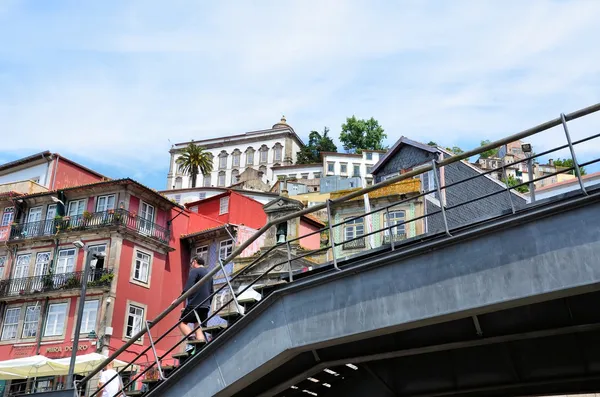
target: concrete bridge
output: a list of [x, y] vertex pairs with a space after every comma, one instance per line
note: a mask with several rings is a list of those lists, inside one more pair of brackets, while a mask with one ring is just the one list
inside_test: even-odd
[[600, 199], [600, 190], [588, 188], [588, 196], [577, 192], [550, 202], [540, 202], [517, 211], [452, 231], [452, 235], [435, 235], [393, 251], [371, 251], [362, 256], [338, 262], [341, 270], [330, 269], [294, 282], [276, 291], [222, 334], [146, 396], [382, 396], [491, 396], [560, 394], [600, 390]]

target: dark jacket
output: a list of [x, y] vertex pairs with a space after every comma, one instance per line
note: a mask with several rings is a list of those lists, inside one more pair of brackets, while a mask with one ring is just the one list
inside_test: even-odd
[[[199, 287], [193, 294], [188, 297], [187, 306], [195, 307], [199, 305], [201, 307], [210, 308], [211, 299], [207, 299], [214, 291], [213, 282], [212, 278]], [[197, 268], [191, 268], [183, 293], [187, 291], [202, 278], [208, 274], [208, 269], [204, 267]]]

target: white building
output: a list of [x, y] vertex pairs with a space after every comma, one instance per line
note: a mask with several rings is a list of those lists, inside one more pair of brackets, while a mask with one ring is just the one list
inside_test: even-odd
[[[535, 190], [535, 196], [536, 200], [540, 200], [568, 193], [572, 191], [579, 190], [580, 188], [579, 180], [576, 178], [573, 179], [556, 182]], [[592, 174], [582, 176], [584, 187], [588, 188], [592, 186], [600, 184], [600, 171]]]
[[278, 166], [272, 167], [274, 180], [285, 177], [292, 179], [294, 178], [299, 179], [318, 179], [322, 177], [323, 173], [323, 166], [320, 162], [316, 164], [302, 164], [290, 165]]
[[364, 179], [369, 186], [373, 183], [372, 169], [375, 164], [379, 161], [380, 155], [384, 155], [385, 151], [376, 151], [366, 150], [359, 154], [337, 153], [330, 152], [322, 153], [323, 165], [323, 176], [329, 176], [338, 175], [342, 177], [360, 177]]
[[[273, 125], [271, 129], [250, 132], [218, 138], [195, 141], [193, 143], [206, 149], [213, 157], [213, 171], [208, 175], [199, 175], [196, 182], [196, 186], [213, 187], [225, 187], [237, 183], [237, 178], [246, 168], [250, 167], [262, 173], [263, 182], [271, 184], [275, 181], [271, 167], [294, 164], [297, 153], [304, 145], [291, 126], [286, 123], [286, 118], [282, 117], [281, 121]], [[176, 162], [181, 152], [190, 142], [175, 144], [170, 151], [171, 156], [169, 172], [167, 182], [167, 189], [183, 189], [191, 187], [191, 178], [181, 172]]]
[[263, 204], [266, 204], [279, 196], [279, 194], [275, 193], [237, 189], [222, 188], [214, 187], [196, 187], [198, 188], [180, 189], [172, 189], [159, 192], [161, 194], [165, 196], [169, 199], [173, 200], [179, 204], [185, 204], [212, 197], [224, 193], [229, 190], [231, 190], [253, 199]]

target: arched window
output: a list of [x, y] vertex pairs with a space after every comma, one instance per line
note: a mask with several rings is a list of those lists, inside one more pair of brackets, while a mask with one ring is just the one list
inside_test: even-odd
[[266, 166], [262, 165], [259, 168], [259, 177], [261, 177], [265, 175], [267, 170]]
[[178, 189], [182, 189], [182, 177], [177, 177], [175, 180], [175, 187], [173, 188]]
[[283, 147], [279, 142], [275, 144], [273, 148], [274, 150], [274, 157], [273, 162], [282, 161], [282, 155]]
[[228, 155], [226, 151], [224, 149], [219, 155], [219, 169], [226, 169], [227, 167], [227, 159]]
[[262, 165], [263, 164], [268, 162], [268, 150], [269, 150], [267, 146], [263, 144], [260, 148], [259, 151], [260, 155], [259, 156], [259, 161]]
[[255, 150], [251, 147], [248, 147], [246, 151], [246, 165], [253, 165], [254, 163], [254, 154]]
[[239, 174], [239, 170], [235, 169], [233, 171], [232, 169], [231, 180], [231, 185], [238, 183]]
[[241, 164], [241, 160], [240, 162], [241, 156], [241, 152], [240, 150], [236, 148], [232, 153], [232, 167], [239, 167]]
[[224, 187], [225, 185], [225, 179], [226, 175], [225, 171], [220, 171], [218, 174], [218, 182], [217, 186], [220, 187]]

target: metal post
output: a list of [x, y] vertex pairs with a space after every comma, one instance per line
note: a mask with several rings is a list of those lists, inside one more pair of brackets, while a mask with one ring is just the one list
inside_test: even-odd
[[155, 357], [156, 364], [158, 369], [160, 379], [164, 380], [167, 378], [165, 378], [160, 364], [158, 355], [151, 335], [150, 328], [151, 321], [146, 321], [146, 326], [149, 339], [153, 353]]
[[444, 223], [445, 231], [448, 236], [452, 237], [451, 233], [449, 232], [449, 228], [446, 215], [445, 206], [443, 202], [439, 180], [437, 172], [437, 162], [434, 158], [434, 160], [432, 160], [432, 168], [431, 172], [433, 172], [434, 178], [439, 199], [442, 216]]
[[329, 236], [330, 243], [332, 251], [332, 256], [334, 268], [337, 270], [340, 270], [337, 264], [337, 262], [335, 250], [335, 245], [332, 225], [331, 206], [331, 201], [329, 198], [326, 202], [327, 216], [328, 220]]
[[194, 308], [193, 311], [198, 323], [198, 325], [205, 339], [206, 343], [208, 343], [207, 333], [205, 332], [204, 331], [202, 327], [202, 322], [198, 313], [196, 310], [196, 308]]
[[527, 164], [528, 170], [529, 180], [530, 202], [533, 203], [536, 201], [535, 196], [535, 185], [533, 181], [535, 179], [533, 169], [533, 160], [531, 157], [532, 153], [528, 153], [528, 157]]
[[502, 158], [501, 160], [503, 176], [505, 183], [506, 189], [511, 207], [512, 213], [515, 214], [515, 209], [514, 204], [512, 199], [512, 195], [508, 182], [508, 177], [506, 172], [504, 159]]
[[581, 173], [580, 169], [572, 143], [565, 116], [562, 112], [560, 116], [568, 144], [571, 154], [576, 175], [582, 192], [587, 196], [588, 194], [585, 188], [583, 181], [581, 177]]
[[225, 271], [223, 263], [221, 258], [220, 257], [218, 261], [225, 278], [229, 288], [232, 294], [233, 299], [240, 315], [244, 316], [245, 315], [241, 308], [241, 307], [238, 302], [235, 292], [232, 287], [229, 279]]
[[291, 283], [293, 280], [293, 276], [291, 260], [291, 249], [289, 241], [286, 241], [287, 252], [288, 258], [288, 269], [290, 281]]
[[78, 352], [79, 338], [81, 327], [87, 287], [87, 281], [91, 260], [95, 255], [90, 252], [86, 250], [87, 254], [86, 262], [85, 263], [82, 278], [82, 285], [81, 290], [74, 337], [72, 354], [71, 355], [70, 364], [66, 383], [69, 385], [73, 384], [73, 377], [76, 358], [77, 352]]
[[[391, 250], [394, 251], [395, 249], [395, 244], [392, 232], [390, 226], [391, 226], [390, 221], [389, 211], [389, 207], [387, 208], [386, 209], [386, 218], [387, 226], [386, 230], [388, 233], [390, 237], [391, 246]], [[384, 232], [384, 239], [385, 237], [385, 230]]]

